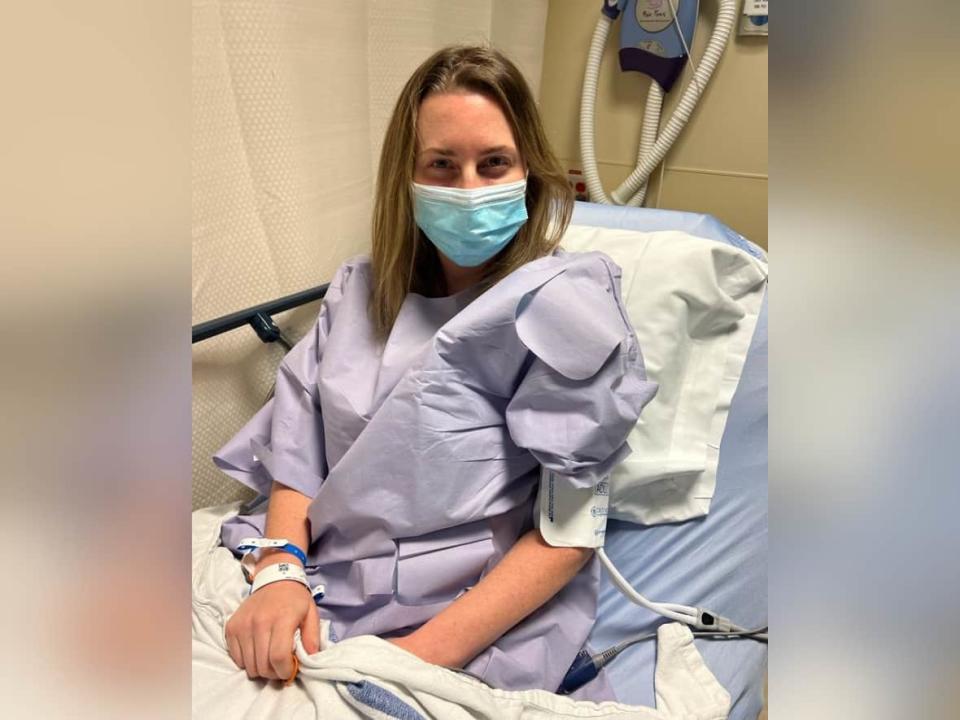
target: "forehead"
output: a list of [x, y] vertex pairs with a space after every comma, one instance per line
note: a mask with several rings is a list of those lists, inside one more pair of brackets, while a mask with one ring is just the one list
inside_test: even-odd
[[484, 95], [472, 92], [452, 92], [448, 93], [431, 93], [420, 104], [417, 121], [418, 148], [423, 149], [432, 147], [467, 151], [481, 147], [487, 148], [504, 145], [515, 148], [515, 141], [508, 120], [496, 102]]

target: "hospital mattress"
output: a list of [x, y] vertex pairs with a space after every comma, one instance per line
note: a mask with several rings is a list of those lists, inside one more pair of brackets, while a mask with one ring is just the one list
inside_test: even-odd
[[[767, 625], [767, 304], [765, 299], [739, 383], [733, 398], [720, 449], [715, 495], [708, 516], [683, 523], [645, 527], [611, 520], [605, 547], [611, 560], [642, 594], [653, 600], [696, 605], [712, 610], [747, 628]], [[763, 680], [767, 660], [766, 645], [749, 640], [723, 641], [697, 638], [696, 644], [711, 671], [732, 696], [731, 720], [756, 718], [762, 707]], [[712, 217], [694, 213], [614, 207], [577, 202], [572, 224], [642, 230], [682, 230], [701, 237], [734, 245], [760, 257], [763, 252]], [[588, 642], [596, 652], [637, 634], [649, 632], [665, 621], [626, 599], [604, 575], [599, 600], [598, 619]], [[653, 681], [656, 656], [656, 642], [646, 641], [627, 649], [607, 667], [608, 678], [621, 702], [649, 706], [655, 704]]]

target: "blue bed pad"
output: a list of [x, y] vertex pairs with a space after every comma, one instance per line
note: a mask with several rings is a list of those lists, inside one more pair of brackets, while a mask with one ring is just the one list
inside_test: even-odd
[[756, 257], [766, 258], [764, 251], [741, 235], [708, 214], [671, 210], [625, 207], [576, 201], [572, 220], [572, 224], [627, 229], [649, 232], [667, 230], [686, 232], [695, 236], [727, 243], [743, 250]]
[[[767, 302], [765, 297], [737, 391], [734, 395], [721, 444], [715, 496], [708, 517], [678, 524], [644, 527], [612, 520], [608, 527], [606, 550], [612, 561], [642, 594], [652, 600], [698, 605], [714, 610], [746, 628], [767, 625]], [[710, 669], [732, 697], [731, 719], [755, 719], [762, 708], [762, 688], [767, 659], [766, 646], [754, 641], [721, 641], [697, 639], [696, 644]], [[704, 238], [736, 245], [761, 258], [764, 252], [709, 215], [671, 211], [576, 203], [573, 224], [641, 230], [682, 230]], [[604, 572], [600, 593], [598, 619], [588, 642], [594, 650], [602, 650], [626, 638], [652, 630], [664, 620], [627, 600], [609, 581]], [[621, 702], [650, 706], [655, 705], [653, 684], [656, 642], [647, 640], [625, 651], [608, 666], [608, 678]]]

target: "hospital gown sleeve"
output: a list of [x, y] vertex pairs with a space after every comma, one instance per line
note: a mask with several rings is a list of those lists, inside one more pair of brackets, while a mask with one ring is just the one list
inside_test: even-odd
[[621, 300], [619, 290], [619, 268], [608, 258], [592, 252], [593, 259], [553, 277], [522, 300], [516, 314], [516, 333], [533, 357], [505, 411], [507, 426], [515, 444], [530, 451], [543, 467], [569, 479], [576, 487], [588, 487], [606, 475], [631, 452], [626, 440], [644, 405], [656, 394], [657, 385], [647, 379], [637, 340]]
[[327, 473], [322, 416], [316, 381], [325, 343], [342, 296], [343, 284], [349, 274], [349, 265], [344, 265], [338, 270], [330, 284], [317, 320], [309, 331], [282, 360], [278, 369], [273, 397], [247, 422], [245, 426], [214, 455], [214, 463], [220, 470], [263, 495], [269, 495], [273, 480], [310, 497], [315, 497]]

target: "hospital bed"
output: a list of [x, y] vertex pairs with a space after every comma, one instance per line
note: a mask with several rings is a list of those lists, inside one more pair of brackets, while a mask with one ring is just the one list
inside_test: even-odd
[[[647, 597], [711, 608], [747, 628], [767, 625], [766, 539], [767, 535], [767, 314], [765, 297], [737, 387], [732, 399], [720, 448], [715, 492], [708, 516], [680, 523], [645, 526], [611, 520], [607, 528], [606, 552], [614, 564]], [[737, 248], [757, 258], [764, 258], [763, 251], [711, 216], [684, 212], [577, 203], [571, 225], [622, 229], [644, 232], [677, 231]], [[764, 705], [762, 695], [767, 656], [766, 645], [750, 640], [724, 641], [698, 638], [696, 644], [708, 667], [732, 696], [731, 719], [756, 718]], [[604, 573], [600, 594], [598, 619], [588, 642], [595, 652], [628, 638], [654, 629], [664, 620], [630, 602], [612, 585]], [[656, 705], [653, 682], [657, 643], [641, 642], [625, 651], [607, 667], [607, 677], [621, 702], [651, 707]], [[253, 326], [263, 341], [290, 344], [269, 316], [323, 296], [325, 285], [194, 327], [194, 342], [246, 324]]]
[[[707, 517], [680, 523], [645, 527], [611, 520], [607, 530], [606, 551], [615, 565], [645, 596], [673, 602], [694, 603], [716, 610], [747, 628], [767, 625], [767, 309], [765, 298], [731, 407], [720, 448], [716, 492]], [[678, 230], [703, 238], [732, 245], [760, 258], [764, 255], [760, 249], [709, 215], [662, 210], [640, 209], [577, 202], [571, 224], [645, 231]], [[695, 642], [711, 671], [732, 696], [731, 720], [756, 718], [763, 705], [763, 681], [767, 662], [766, 645], [749, 640], [729, 641], [699, 639]], [[663, 620], [629, 602], [603, 575], [597, 621], [588, 642], [596, 651], [659, 625]], [[653, 675], [656, 647], [652, 641], [630, 647], [608, 667], [610, 682], [621, 702], [649, 706], [654, 704]]]

